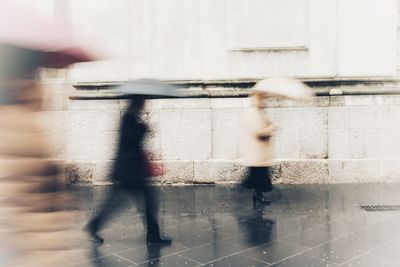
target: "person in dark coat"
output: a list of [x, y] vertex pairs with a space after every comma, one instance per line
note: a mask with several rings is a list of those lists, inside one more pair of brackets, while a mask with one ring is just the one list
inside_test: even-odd
[[147, 243], [169, 244], [173, 241], [169, 238], [163, 237], [160, 232], [157, 220], [157, 207], [156, 194], [149, 184], [148, 179], [151, 175], [147, 156], [143, 148], [143, 141], [148, 130], [148, 126], [140, 120], [139, 115], [145, 104], [145, 100], [143, 96], [136, 96], [131, 101], [127, 110], [124, 115], [120, 131], [120, 137], [116, 160], [111, 173], [111, 178], [114, 182], [110, 193], [100, 208], [99, 213], [92, 218], [85, 228], [89, 234], [90, 240], [97, 244], [102, 244], [104, 240], [97, 234], [103, 226], [116, 211], [120, 209], [123, 203], [119, 203], [121, 193], [126, 193], [131, 196], [143, 198], [145, 206], [145, 218], [147, 226]]

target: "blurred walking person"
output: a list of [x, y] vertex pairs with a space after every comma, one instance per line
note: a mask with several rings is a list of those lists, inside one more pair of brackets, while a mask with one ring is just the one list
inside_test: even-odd
[[118, 202], [121, 193], [126, 193], [130, 196], [144, 200], [145, 210], [145, 221], [147, 225], [147, 242], [167, 245], [171, 243], [172, 239], [161, 236], [157, 218], [158, 211], [157, 204], [156, 195], [153, 188], [149, 184], [149, 180], [152, 171], [150, 165], [148, 157], [143, 148], [143, 142], [149, 127], [140, 119], [140, 114], [145, 104], [145, 97], [137, 95], [130, 101], [129, 106], [123, 117], [122, 124], [120, 130], [120, 139], [115, 163], [111, 174], [111, 178], [114, 183], [110, 192], [101, 206], [98, 214], [94, 216], [86, 226], [86, 230], [89, 234], [90, 240], [96, 244], [102, 244], [104, 240], [98, 233], [115, 212], [121, 209], [125, 203]]
[[41, 126], [41, 121], [36, 113], [41, 110], [43, 95], [40, 85], [36, 79], [37, 72], [44, 57], [44, 53], [0, 43], [0, 230], [2, 243], [0, 251], [11, 255], [11, 262], [6, 266], [21, 266], [38, 267], [55, 266], [64, 258], [68, 258], [72, 248], [79, 244], [73, 240], [74, 232], [72, 227], [74, 216], [74, 212], [70, 210], [73, 201], [66, 191], [66, 187], [61, 170], [57, 163], [51, 160], [50, 145]]
[[0, 1], [0, 8], [0, 232], [1, 238], [0, 253], [6, 253], [9, 259], [6, 266], [52, 267], [59, 265], [62, 260], [77, 256], [74, 249], [79, 243], [73, 243], [73, 213], [70, 209], [71, 199], [65, 189], [64, 179], [57, 163], [51, 160], [50, 146], [37, 113], [42, 110], [43, 93], [37, 77], [41, 67], [63, 68], [76, 62], [95, 60], [72, 42], [70, 31], [55, 21], [47, 21], [31, 11], [15, 5], [14, 1]]
[[264, 110], [265, 108], [265, 95], [263, 92], [255, 91], [250, 96], [250, 106], [244, 113], [242, 125], [242, 131], [241, 156], [243, 163], [248, 169], [247, 175], [242, 182], [243, 187], [254, 190], [254, 194], [252, 198], [253, 206], [256, 206], [257, 202], [264, 204], [270, 204], [269, 200], [264, 199], [263, 192], [269, 192], [272, 190], [271, 173], [270, 169], [274, 162], [273, 146], [273, 137], [277, 128], [268, 118]]
[[257, 202], [264, 204], [270, 204], [270, 201], [263, 198], [263, 192], [270, 192], [273, 188], [271, 180], [272, 176], [271, 169], [274, 164], [274, 147], [273, 138], [279, 128], [271, 122], [265, 112], [265, 101], [267, 97], [285, 98], [295, 100], [306, 100], [311, 98], [314, 94], [308, 86], [298, 80], [287, 77], [283, 78], [270, 78], [259, 81], [251, 90], [250, 99], [250, 106], [244, 113], [242, 127], [242, 139], [241, 156], [243, 164], [248, 167], [248, 174], [242, 182], [242, 186], [254, 190], [253, 201], [253, 206], [256, 206]]

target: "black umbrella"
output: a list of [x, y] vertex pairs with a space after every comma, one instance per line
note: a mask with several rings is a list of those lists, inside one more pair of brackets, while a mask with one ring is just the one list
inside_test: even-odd
[[167, 96], [178, 97], [182, 96], [178, 91], [176, 87], [172, 85], [156, 80], [152, 79], [139, 79], [137, 80], [129, 81], [122, 85], [117, 89], [117, 92], [128, 95], [142, 95]]

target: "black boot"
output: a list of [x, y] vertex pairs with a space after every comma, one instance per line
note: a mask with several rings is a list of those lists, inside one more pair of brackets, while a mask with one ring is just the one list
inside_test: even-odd
[[97, 231], [94, 229], [91, 223], [89, 223], [85, 226], [84, 231], [88, 233], [89, 237], [87, 238], [95, 245], [102, 245], [104, 243], [104, 239], [98, 235]]
[[147, 234], [147, 244], [152, 244], [167, 245], [171, 245], [172, 241], [172, 239], [159, 234]]
[[256, 206], [257, 202], [260, 202], [260, 204], [269, 205], [271, 204], [271, 201], [264, 199], [264, 198], [261, 192], [256, 192], [253, 196], [252, 201], [253, 199], [253, 207]]

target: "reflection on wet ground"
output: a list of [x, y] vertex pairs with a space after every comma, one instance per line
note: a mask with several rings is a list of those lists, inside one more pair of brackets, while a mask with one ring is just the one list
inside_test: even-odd
[[[69, 266], [80, 267], [101, 266], [114, 267], [147, 266], [221, 266], [225, 267], [268, 266], [347, 266], [400, 266], [400, 211], [369, 212], [361, 209], [359, 205], [393, 205], [400, 204], [400, 184], [350, 184], [346, 185], [278, 185], [271, 195], [272, 205], [253, 209], [251, 201], [251, 191], [239, 191], [235, 186], [168, 186], [158, 187], [160, 203], [160, 224], [162, 231], [174, 239], [173, 245], [165, 247], [153, 246], [146, 246], [140, 208], [136, 210], [135, 205], [126, 208], [107, 225], [101, 234], [105, 239], [104, 245], [93, 249], [86, 259], [78, 258], [69, 260]], [[104, 194], [110, 187], [99, 187], [82, 186], [73, 188], [81, 200], [80, 221], [82, 226], [100, 202]]]

